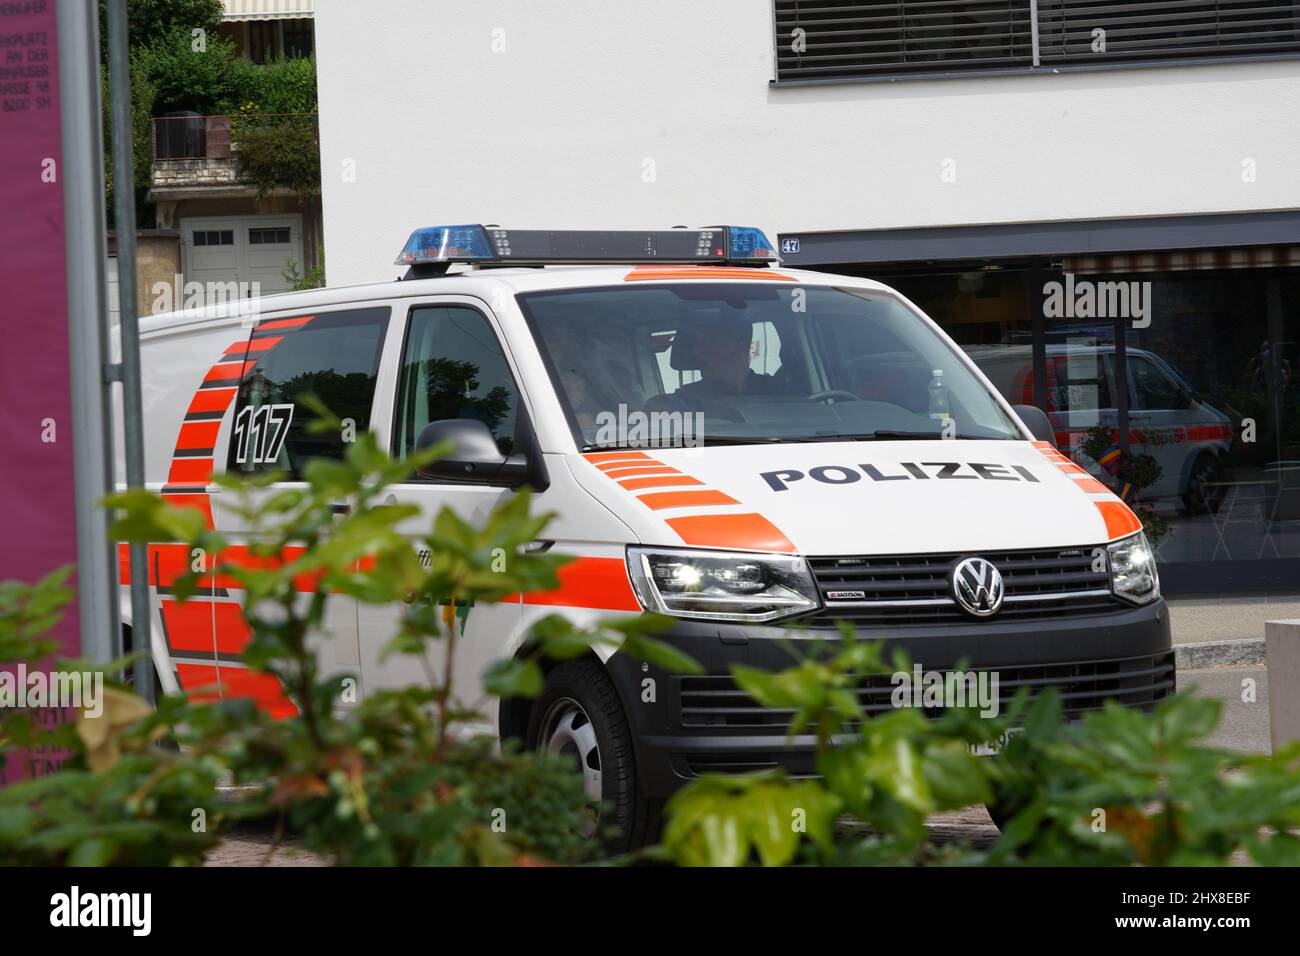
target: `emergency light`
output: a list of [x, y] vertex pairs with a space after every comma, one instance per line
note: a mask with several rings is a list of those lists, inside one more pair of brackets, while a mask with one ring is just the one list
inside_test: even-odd
[[645, 231], [568, 230], [514, 230], [472, 224], [428, 227], [414, 230], [394, 264], [412, 266], [417, 275], [441, 274], [450, 264], [459, 262], [493, 266], [614, 263], [625, 264], [712, 264], [763, 266], [776, 260], [775, 248], [762, 231], [752, 227], [721, 226], [695, 230], [680, 229]]

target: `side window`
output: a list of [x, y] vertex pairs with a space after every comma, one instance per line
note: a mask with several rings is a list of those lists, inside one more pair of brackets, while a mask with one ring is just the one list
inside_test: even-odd
[[476, 418], [486, 423], [503, 454], [510, 454], [514, 445], [518, 392], [497, 336], [483, 314], [468, 306], [452, 305], [414, 307], [403, 352], [396, 408], [393, 453], [399, 456], [410, 454], [421, 431], [429, 422], [458, 418]]
[[1154, 364], [1146, 359], [1138, 356], [1131, 356], [1129, 362], [1129, 368], [1132, 375], [1137, 408], [1144, 410], [1186, 410], [1189, 406], [1189, 401], [1182, 389]]
[[228, 472], [284, 470], [296, 478], [311, 457], [342, 459], [349, 435], [316, 434], [308, 430], [315, 414], [301, 402], [302, 395], [313, 394], [335, 415], [359, 432], [368, 429], [381, 349], [390, 312], [386, 307], [329, 313], [303, 319], [287, 319], [264, 322], [253, 329], [245, 356], [246, 368], [237, 396], [227, 464]]

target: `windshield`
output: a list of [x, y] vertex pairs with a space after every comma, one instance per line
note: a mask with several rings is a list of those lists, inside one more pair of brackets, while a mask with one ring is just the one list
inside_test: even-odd
[[696, 282], [525, 293], [518, 297], [582, 449], [778, 442], [925, 438], [1022, 439], [1018, 428], [944, 338], [892, 294], [861, 289], [762, 283], [729, 284]]

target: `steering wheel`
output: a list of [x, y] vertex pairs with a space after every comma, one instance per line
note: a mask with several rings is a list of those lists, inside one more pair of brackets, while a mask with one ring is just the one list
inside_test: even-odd
[[838, 399], [842, 400], [857, 401], [861, 400], [860, 396], [848, 391], [840, 389], [829, 389], [810, 394], [808, 400], [817, 402], [828, 401]]

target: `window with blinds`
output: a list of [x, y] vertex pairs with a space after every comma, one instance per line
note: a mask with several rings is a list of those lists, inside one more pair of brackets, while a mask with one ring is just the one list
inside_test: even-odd
[[1300, 3], [1295, 0], [1166, 0], [1162, 2], [1117, 2], [1113, 0], [1038, 0], [1038, 26], [1041, 62], [1046, 65], [1112, 61], [1173, 59], [1279, 53], [1300, 51]]
[[782, 80], [840, 78], [877, 74], [924, 73], [988, 68], [1027, 67], [1031, 64], [1030, 0], [922, 0], [887, 3], [838, 0], [775, 0], [778, 78]]
[[774, 0], [777, 81], [824, 80], [1009, 70], [1094, 64], [1300, 53], [1300, 0], [1165, 0], [1161, 2], [1121, 2], [1117, 0], [965, 0], [901, 0], [892, 3], [839, 0]]

